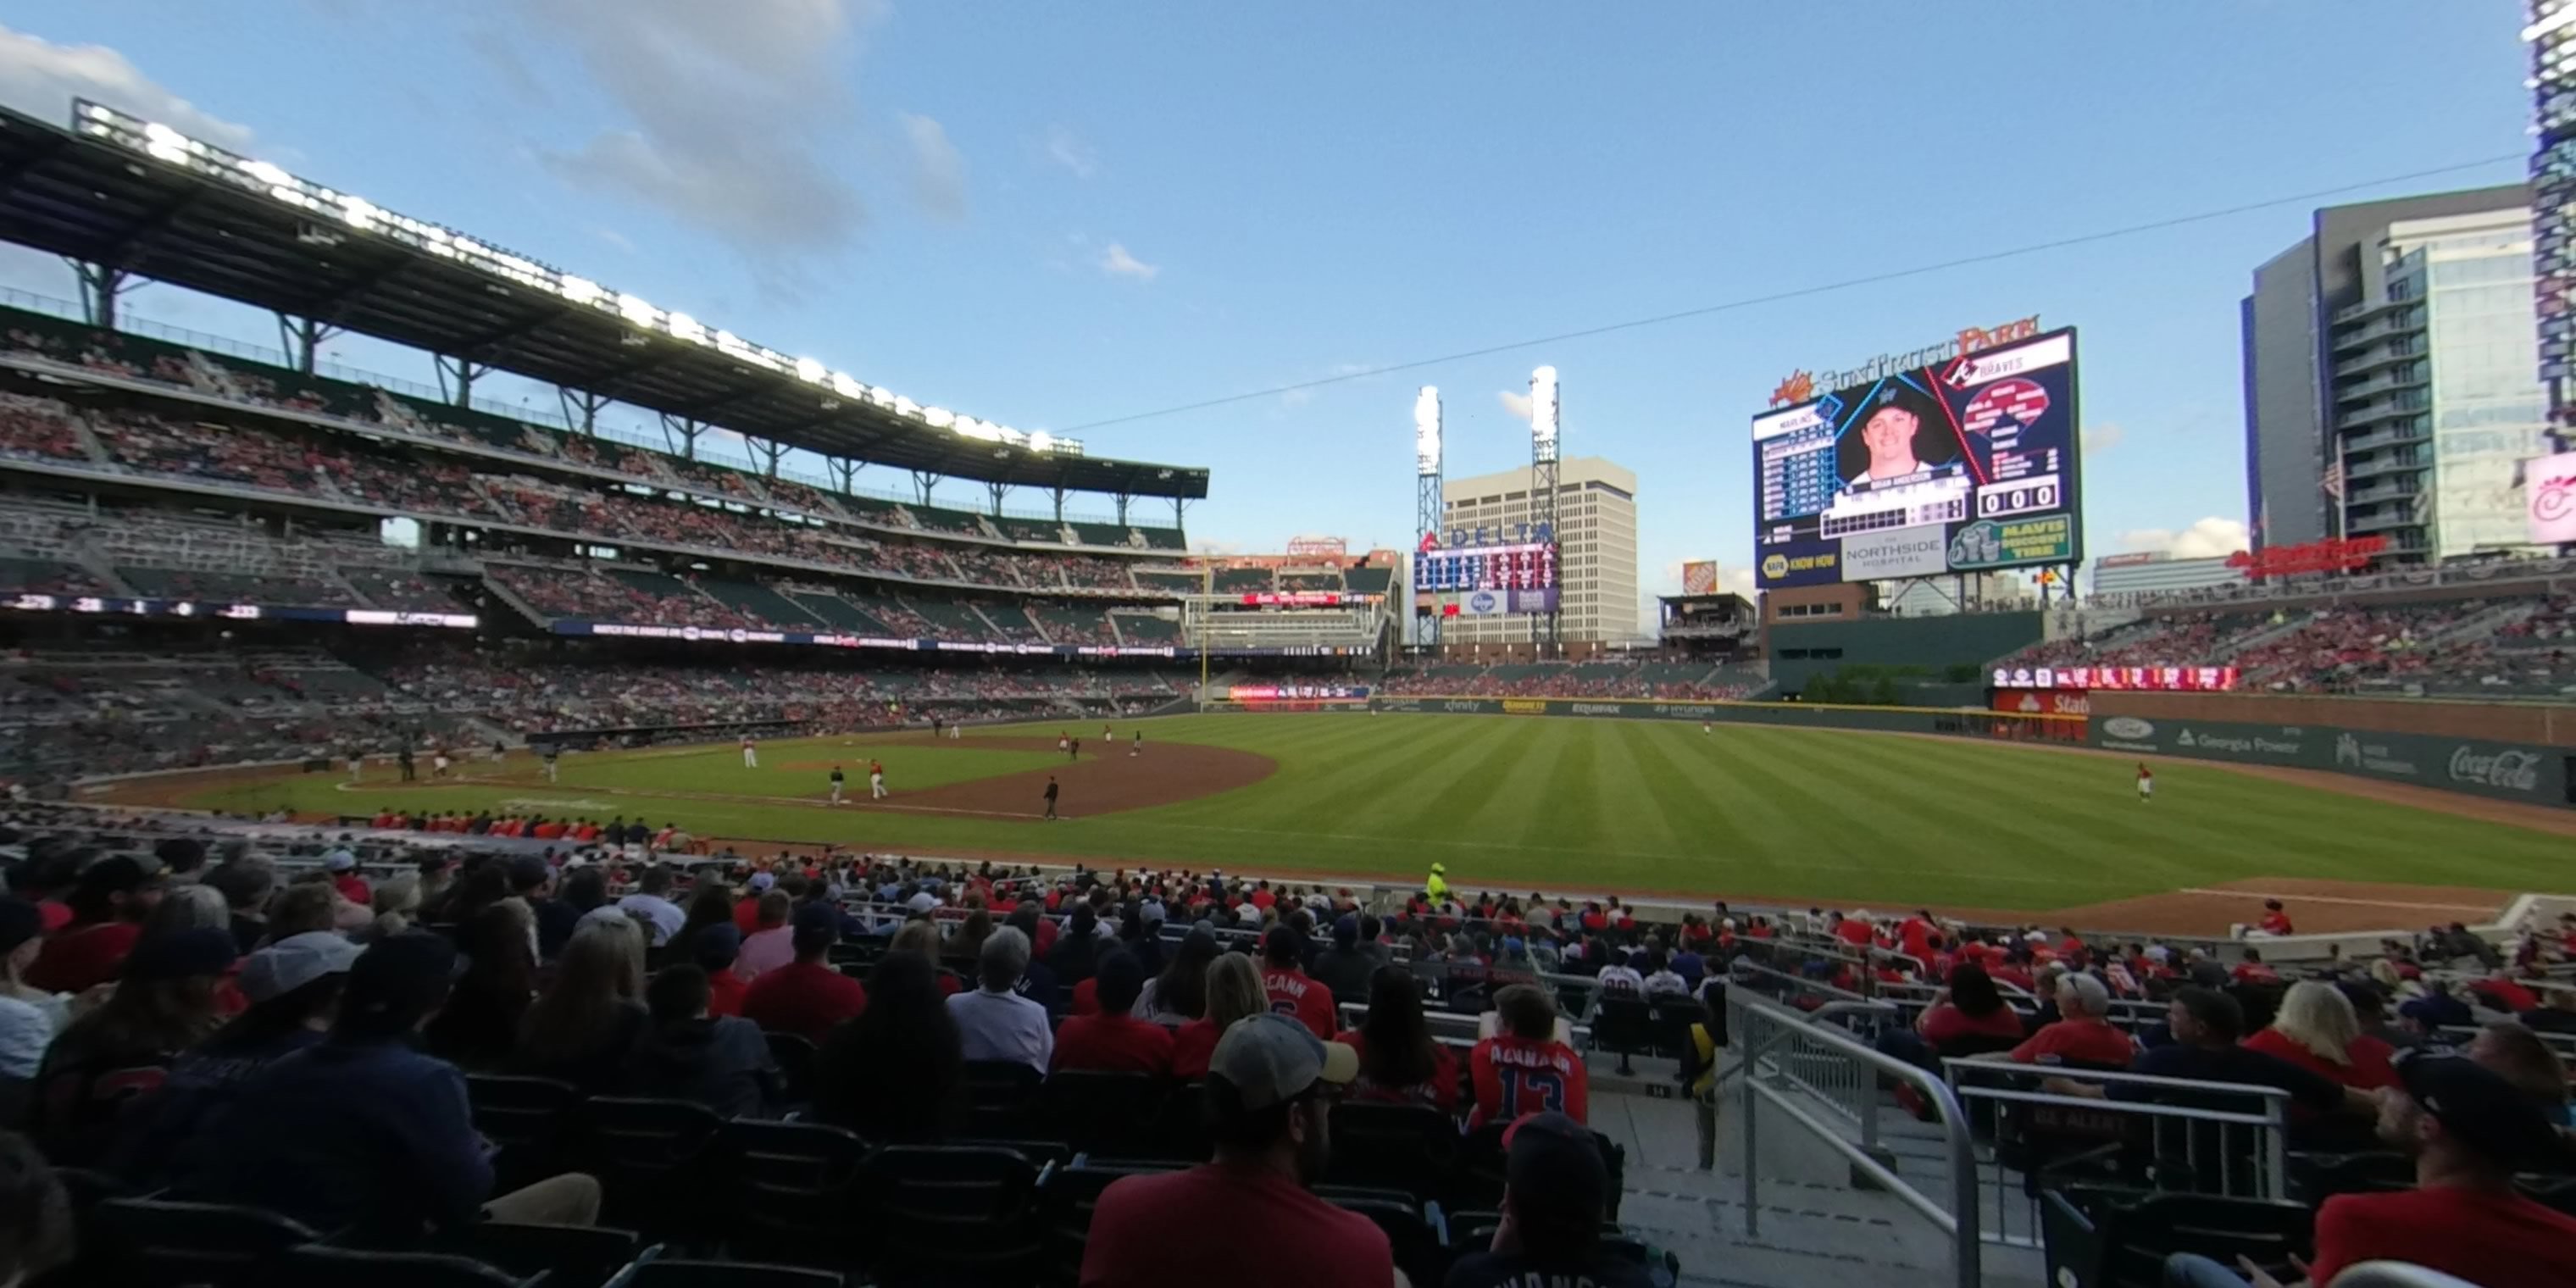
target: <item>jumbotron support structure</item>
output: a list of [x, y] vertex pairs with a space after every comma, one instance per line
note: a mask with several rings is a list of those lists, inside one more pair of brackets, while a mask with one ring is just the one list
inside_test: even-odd
[[[1414, 414], [1417, 455], [1417, 524], [1414, 550], [1418, 552], [1428, 549], [1441, 530], [1443, 519], [1442, 454], [1442, 407], [1437, 387], [1423, 386], [1418, 391]], [[1417, 619], [1415, 639], [1418, 646], [1433, 647], [1439, 643], [1441, 618], [1437, 612], [1427, 611], [1415, 588], [1408, 585], [1407, 592]]]
[[[1545, 533], [1555, 567], [1562, 569], [1562, 553], [1558, 538], [1559, 502], [1559, 375], [1553, 366], [1541, 366], [1533, 372], [1530, 383], [1532, 463], [1532, 487], [1530, 522], [1534, 531]], [[1561, 607], [1563, 593], [1560, 585], [1550, 600], [1551, 608], [1534, 624], [1533, 637], [1542, 656], [1562, 654]]]

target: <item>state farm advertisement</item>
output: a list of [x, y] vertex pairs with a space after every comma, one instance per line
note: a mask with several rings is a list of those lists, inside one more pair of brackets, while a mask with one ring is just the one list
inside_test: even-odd
[[2089, 696], [2086, 692], [2065, 690], [2018, 690], [1995, 692], [1992, 696], [1993, 709], [1999, 712], [2030, 715], [2090, 716]]

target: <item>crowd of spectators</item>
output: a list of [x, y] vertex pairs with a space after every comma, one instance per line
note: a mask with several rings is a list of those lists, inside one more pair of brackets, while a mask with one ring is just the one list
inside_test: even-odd
[[1626, 660], [1614, 662], [1409, 666], [1390, 669], [1375, 685], [1382, 693], [1399, 696], [1589, 698], [1705, 702], [1745, 700], [1765, 686], [1761, 681], [1703, 661]]

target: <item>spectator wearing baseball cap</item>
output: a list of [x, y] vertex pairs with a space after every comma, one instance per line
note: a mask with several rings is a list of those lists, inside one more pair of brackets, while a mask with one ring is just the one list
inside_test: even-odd
[[1205, 1097], [1215, 1149], [1213, 1162], [1184, 1171], [1120, 1179], [1102, 1193], [1094, 1212], [1079, 1278], [1083, 1288], [1161, 1285], [1172, 1281], [1172, 1231], [1229, 1231], [1298, 1255], [1266, 1255], [1231, 1262], [1224, 1277], [1239, 1288], [1310, 1288], [1320, 1269], [1334, 1285], [1389, 1285], [1399, 1282], [1387, 1236], [1365, 1217], [1331, 1206], [1306, 1189], [1323, 1175], [1330, 1156], [1328, 1121], [1335, 1093], [1357, 1076], [1358, 1055], [1346, 1046], [1324, 1042], [1288, 1015], [1263, 1013], [1239, 1020], [1225, 1030], [1211, 1057]]
[[750, 984], [735, 969], [742, 941], [741, 933], [731, 924], [707, 927], [694, 938], [694, 963], [707, 973], [710, 993], [708, 1012], [717, 1017], [739, 1016]]
[[[2377, 1132], [2381, 1141], [2414, 1157], [2417, 1188], [2403, 1192], [2341, 1195], [2327, 1199], [2317, 1212], [2310, 1282], [2329, 1285], [2346, 1268], [2364, 1261], [2388, 1260], [2419, 1265], [2489, 1288], [2541, 1288], [2576, 1283], [2576, 1219], [2521, 1196], [2512, 1183], [2516, 1170], [2548, 1161], [2563, 1145], [2538, 1106], [2497, 1074], [2460, 1056], [2409, 1051], [2394, 1063], [2399, 1083], [2381, 1096]], [[2178, 1255], [2168, 1261], [2166, 1282], [2196, 1288], [2242, 1284], [2234, 1273], [2205, 1258]], [[2258, 1274], [2252, 1282], [2263, 1288], [2274, 1281]]]
[[362, 908], [373, 908], [373, 890], [368, 881], [356, 871], [357, 863], [350, 834], [343, 832], [338, 842], [325, 856], [324, 864], [335, 890], [350, 903]]
[[336, 1019], [326, 1041], [268, 1067], [241, 1084], [232, 1106], [182, 1147], [176, 1194], [262, 1207], [321, 1229], [354, 1229], [355, 1236], [416, 1241], [422, 1230], [458, 1227], [484, 1216], [502, 1220], [589, 1224], [596, 1218], [600, 1188], [589, 1176], [561, 1175], [486, 1202], [494, 1179], [486, 1147], [472, 1120], [463, 1078], [454, 1065], [417, 1051], [411, 1040], [447, 998], [458, 955], [445, 938], [411, 931], [371, 945], [349, 970]]
[[163, 891], [157, 859], [121, 854], [101, 858], [81, 872], [70, 899], [74, 920], [51, 938], [28, 974], [29, 984], [50, 992], [79, 993], [116, 977], [141, 935], [141, 923], [160, 899]]
[[124, 1116], [138, 1092], [157, 1088], [181, 1054], [209, 1036], [219, 1024], [215, 987], [237, 958], [229, 931], [189, 927], [140, 939], [124, 966], [124, 976], [107, 1000], [69, 1025], [55, 1040], [37, 1077], [33, 1101], [32, 1132], [48, 1157], [65, 1166], [87, 1166], [99, 1161], [122, 1127]]
[[229, 924], [240, 952], [248, 954], [269, 936], [266, 908], [276, 886], [276, 869], [267, 858], [245, 857], [223, 863], [206, 873], [201, 883], [223, 895], [229, 910]]
[[166, 1185], [178, 1147], [230, 1102], [241, 1083], [277, 1061], [321, 1042], [334, 1020], [345, 978], [362, 951], [356, 944], [332, 932], [295, 935], [254, 952], [241, 961], [236, 982], [249, 1007], [204, 1041], [179, 1057], [160, 1088], [148, 1096], [129, 1117], [137, 1121], [112, 1150], [106, 1166], [139, 1190]]
[[760, 900], [777, 885], [774, 873], [764, 870], [753, 873], [746, 882], [744, 895], [733, 906], [733, 923], [745, 938], [760, 930], [759, 912]]
[[796, 910], [791, 927], [793, 958], [789, 964], [762, 972], [751, 984], [742, 1001], [742, 1015], [764, 1030], [795, 1033], [819, 1044], [834, 1026], [861, 1013], [868, 1003], [865, 987], [828, 964], [829, 950], [839, 939], [839, 919], [833, 907], [816, 901]]
[[1650, 1288], [1654, 1281], [1646, 1265], [1601, 1247], [1600, 1229], [1608, 1204], [1610, 1180], [1600, 1143], [1589, 1129], [1563, 1114], [1550, 1112], [1524, 1117], [1505, 1133], [1506, 1182], [1502, 1219], [1488, 1251], [1466, 1254], [1452, 1267], [1445, 1281], [1447, 1288], [1510, 1288], [1533, 1283], [1586, 1283], [1602, 1288]]
[[43, 949], [41, 910], [35, 904], [19, 898], [0, 898], [0, 1077], [23, 1083], [35, 1077], [57, 1032], [68, 1020], [66, 999], [23, 985], [24, 973]]

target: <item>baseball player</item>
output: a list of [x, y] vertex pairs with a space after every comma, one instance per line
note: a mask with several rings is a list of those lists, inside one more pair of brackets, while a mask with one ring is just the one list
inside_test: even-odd
[[548, 743], [543, 746], [540, 755], [546, 779], [550, 784], [557, 783], [559, 768], [560, 744]]
[[746, 734], [741, 739], [741, 747], [743, 767], [755, 769], [759, 767], [755, 739], [750, 735]]
[[884, 779], [884, 770], [881, 762], [872, 759], [869, 768], [869, 777], [872, 793], [872, 799], [885, 799], [889, 794]]
[[353, 785], [359, 783], [363, 776], [364, 756], [362, 751], [353, 747], [347, 753], [348, 783]]
[[444, 749], [433, 751], [432, 759], [433, 779], [444, 779], [448, 777], [451, 761]]
[[1051, 775], [1045, 788], [1043, 795], [1045, 808], [1043, 817], [1048, 820], [1058, 819], [1057, 808], [1059, 793], [1059, 785], [1055, 777]]
[[829, 776], [829, 800], [832, 805], [844, 804], [845, 784], [845, 776], [841, 767], [837, 764], [832, 767]]
[[1133, 740], [1130, 753], [1131, 758], [1141, 755], [1142, 732], [1140, 728], [1132, 733]]
[[2153, 790], [2153, 775], [2145, 763], [2141, 762], [2137, 765], [2136, 781], [2139, 800], [2143, 803], [2150, 801]]

